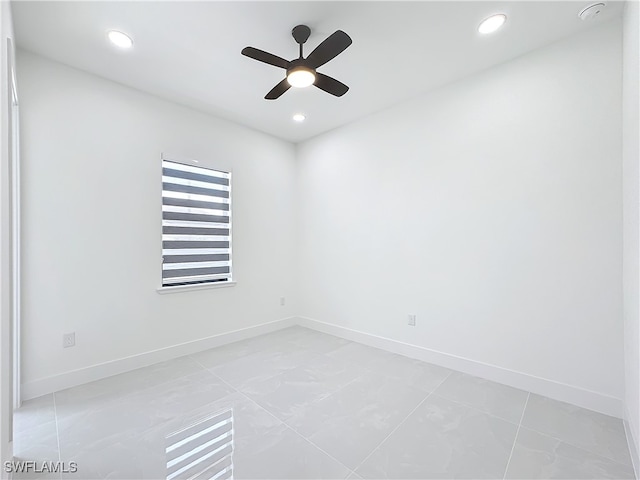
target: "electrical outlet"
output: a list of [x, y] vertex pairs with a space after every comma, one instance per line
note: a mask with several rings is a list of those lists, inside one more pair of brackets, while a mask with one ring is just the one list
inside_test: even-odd
[[286, 301], [285, 297], [280, 297], [280, 305], [283, 306], [285, 305]]
[[63, 335], [63, 347], [66, 348], [75, 346], [75, 332], [64, 334]]
[[414, 314], [409, 314], [408, 317], [408, 325], [412, 326], [416, 326], [416, 315]]

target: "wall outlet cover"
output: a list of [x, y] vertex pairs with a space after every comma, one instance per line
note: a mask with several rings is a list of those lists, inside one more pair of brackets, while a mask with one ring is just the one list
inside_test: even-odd
[[75, 332], [71, 332], [73, 333], [68, 333], [63, 335], [63, 348], [67, 348], [75, 346]]

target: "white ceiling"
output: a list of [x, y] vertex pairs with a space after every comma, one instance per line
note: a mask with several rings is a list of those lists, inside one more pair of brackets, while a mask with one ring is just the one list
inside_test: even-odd
[[[512, 2], [392, 2], [302, 2], [159, 2], [155, 1], [93, 2], [13, 2], [14, 27], [18, 46], [92, 73], [294, 142], [301, 141], [412, 97], [621, 15], [622, 2], [609, 2], [604, 12], [593, 21], [581, 21], [576, 14], [592, 1], [588, 1]], [[284, 70], [242, 56], [240, 52], [244, 46], [253, 46], [288, 59], [297, 58], [297, 46], [290, 34], [291, 28], [300, 23], [311, 26], [312, 33], [305, 47], [305, 56], [332, 32], [340, 28], [351, 36], [353, 43], [347, 50], [318, 70], [347, 84], [351, 88], [345, 96], [337, 98], [315, 88], [291, 89], [276, 101], [263, 100], [264, 95], [284, 77]], [[482, 37], [476, 30], [481, 19], [498, 12], [507, 13], [508, 21], [499, 32]], [[126, 51], [116, 49], [106, 41], [106, 32], [111, 29], [123, 30], [134, 39], [134, 48]], [[307, 121], [299, 125], [290, 119], [295, 112], [305, 113]]]

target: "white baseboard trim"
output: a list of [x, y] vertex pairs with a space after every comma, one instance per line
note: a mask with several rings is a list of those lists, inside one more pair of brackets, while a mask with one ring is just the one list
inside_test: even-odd
[[542, 395], [623, 419], [623, 405], [620, 399], [578, 387], [480, 362], [470, 359], [374, 335], [305, 317], [291, 317], [204, 338], [91, 366], [36, 380], [22, 384], [22, 399], [27, 400], [47, 394], [179, 357], [271, 332], [294, 325], [299, 325], [357, 342], [473, 375]]
[[51, 393], [147, 366], [242, 340], [278, 330], [297, 324], [296, 317], [291, 317], [204, 338], [102, 363], [29, 382], [22, 384], [22, 400], [27, 400]]
[[623, 407], [620, 399], [597, 392], [543, 378], [466, 358], [386, 338], [305, 317], [298, 317], [299, 325], [367, 345], [483, 378], [575, 405], [619, 418], [623, 418]]
[[636, 479], [640, 479], [640, 453], [639, 448], [640, 444], [638, 442], [639, 439], [635, 438], [634, 431], [636, 431], [630, 421], [629, 422], [630, 417], [628, 409], [626, 404], [624, 410], [625, 415], [623, 421], [627, 441], [629, 448]]

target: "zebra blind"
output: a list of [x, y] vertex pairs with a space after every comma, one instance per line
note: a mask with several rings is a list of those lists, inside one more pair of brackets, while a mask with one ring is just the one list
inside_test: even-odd
[[163, 254], [162, 273], [162, 286], [188, 285], [227, 281], [231, 280], [231, 256], [230, 173], [163, 160], [162, 191], [162, 250]]

